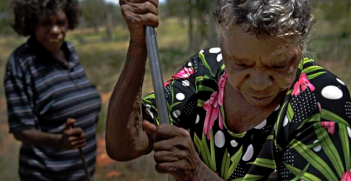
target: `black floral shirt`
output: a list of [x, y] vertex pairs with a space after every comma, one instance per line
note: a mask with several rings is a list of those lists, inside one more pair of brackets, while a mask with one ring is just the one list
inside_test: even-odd
[[[332, 180], [351, 179], [350, 165], [351, 111], [351, 105], [350, 94], [344, 82], [309, 58], [304, 58], [300, 63], [295, 82], [288, 92], [284, 100], [271, 115], [255, 127], [245, 132], [236, 134], [230, 131], [225, 124], [225, 118], [223, 104], [223, 91], [226, 80], [226, 73], [220, 47], [200, 51], [198, 55], [192, 57], [165, 85], [165, 92], [171, 124], [189, 130], [195, 146], [203, 162], [223, 179], [228, 180], [265, 180], [269, 178], [275, 178], [281, 180]], [[154, 93], [143, 98], [144, 113], [150, 114], [154, 122], [158, 123]]]

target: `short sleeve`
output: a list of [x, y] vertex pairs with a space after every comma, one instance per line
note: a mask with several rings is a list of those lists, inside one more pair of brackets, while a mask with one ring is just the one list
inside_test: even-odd
[[[195, 112], [197, 105], [197, 101], [195, 83], [196, 79], [195, 76], [196, 66], [197, 62], [192, 58], [183, 65], [181, 69], [168, 80], [164, 85], [164, 90], [167, 103], [170, 124], [181, 127], [187, 129], [191, 127], [195, 124], [196, 116]], [[148, 95], [142, 100], [143, 104], [143, 112], [144, 118], [147, 117], [152, 119], [155, 124], [159, 124], [158, 121], [158, 116], [156, 106], [155, 98], [155, 94], [153, 92]]]
[[26, 80], [25, 76], [20, 67], [20, 65], [15, 63], [13, 56], [11, 56], [9, 61], [6, 67], [4, 83], [5, 91], [7, 102], [7, 106], [8, 120], [11, 133], [20, 132], [24, 130], [29, 129], [36, 128], [35, 119], [33, 112], [32, 103], [31, 105], [28, 92], [26, 88]]
[[298, 180], [339, 180], [347, 173], [350, 168], [350, 126], [341, 123], [320, 121], [307, 127], [302, 128], [301, 133], [293, 139], [283, 153], [281, 161], [278, 166], [279, 172], [279, 180], [291, 179]]
[[316, 79], [308, 82], [309, 88], [297, 95], [293, 93], [291, 101], [286, 104], [286, 116], [282, 120], [282, 125], [281, 132], [287, 134], [277, 134], [287, 142], [280, 142], [281, 149], [280, 161], [278, 166], [279, 180], [291, 179], [296, 180], [341, 180], [350, 174], [350, 144], [351, 132], [350, 125], [351, 121], [350, 112], [350, 94], [348, 88], [340, 79], [330, 72], [326, 72]]

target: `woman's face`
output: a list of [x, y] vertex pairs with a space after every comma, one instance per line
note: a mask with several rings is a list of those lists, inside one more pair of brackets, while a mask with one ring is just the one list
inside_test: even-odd
[[259, 39], [254, 35], [243, 32], [238, 29], [233, 29], [223, 32], [223, 38], [221, 42], [222, 53], [228, 75], [228, 81], [232, 87], [240, 92], [247, 102], [254, 106], [264, 107], [271, 106], [284, 95], [286, 90], [290, 87], [295, 78], [299, 62], [302, 57], [301, 48], [298, 46], [276, 37], [270, 37], [266, 39]]
[[43, 14], [38, 16], [38, 20], [37, 24], [35, 28], [35, 35], [38, 40], [47, 50], [53, 54], [57, 54], [59, 52], [60, 48], [64, 41], [66, 33], [68, 29], [68, 20], [64, 11], [60, 8], [55, 11], [52, 15], [47, 15]]

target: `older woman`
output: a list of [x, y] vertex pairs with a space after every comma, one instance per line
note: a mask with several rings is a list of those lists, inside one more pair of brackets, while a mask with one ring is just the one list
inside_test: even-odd
[[86, 77], [77, 55], [74, 50], [72, 44], [65, 42], [65, 37], [68, 30], [73, 29], [78, 25], [79, 11], [78, 5], [75, 0], [17, 0], [12, 3], [15, 18], [14, 29], [19, 35], [30, 36], [27, 42], [16, 49], [10, 57], [6, 69], [5, 83], [10, 131], [22, 144], [20, 152], [19, 173], [21, 180], [63, 180], [68, 181], [85, 180], [85, 176], [81, 158], [77, 148], [82, 148], [88, 167], [89, 172], [92, 177], [94, 172], [96, 145], [95, 135], [97, 119], [101, 104], [100, 96], [94, 86], [90, 84]]
[[350, 178], [350, 140], [351, 104], [349, 91], [340, 79], [319, 65], [314, 60], [303, 56], [314, 19], [311, 14], [311, 8], [308, 0], [274, 0], [270, 1], [260, 0], [221, 0], [216, 6], [213, 14], [218, 26], [220, 48], [213, 48], [202, 50], [186, 62], [182, 69], [165, 84], [165, 91], [171, 123], [176, 126], [161, 125], [157, 127], [149, 122], [158, 123], [153, 93], [141, 100], [141, 92], [147, 54], [144, 35], [144, 25], [158, 26], [157, 0], [139, 0], [135, 1], [121, 0], [122, 13], [128, 25], [130, 33], [130, 43], [125, 66], [114, 91], [110, 102], [107, 124], [107, 150], [111, 158], [122, 161], [134, 159], [154, 150], [157, 171], [161, 173], [169, 173], [179, 180], [264, 180], [275, 175], [280, 180], [337, 180]]

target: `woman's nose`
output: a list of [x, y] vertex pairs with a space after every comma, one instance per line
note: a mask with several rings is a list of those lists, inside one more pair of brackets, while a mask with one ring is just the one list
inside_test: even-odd
[[55, 34], [59, 34], [60, 32], [61, 31], [59, 26], [55, 25], [53, 25], [50, 30], [50, 33]]
[[248, 83], [254, 90], [259, 91], [265, 90], [265, 89], [273, 84], [272, 79], [272, 77], [268, 74], [263, 71], [259, 70], [253, 70], [248, 76], [248, 80], [247, 78]]

